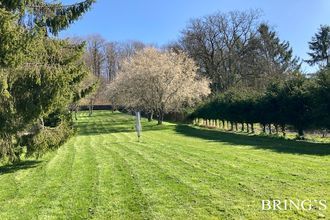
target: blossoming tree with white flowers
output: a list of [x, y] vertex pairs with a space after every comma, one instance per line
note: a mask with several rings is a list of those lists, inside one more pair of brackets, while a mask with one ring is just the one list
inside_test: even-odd
[[178, 112], [184, 108], [195, 105], [199, 101], [210, 93], [209, 80], [201, 77], [197, 73], [197, 66], [193, 60], [184, 53], [175, 53], [171, 51], [162, 51], [149, 47], [138, 52], [133, 56], [123, 61], [121, 68], [117, 76], [109, 88], [110, 99], [112, 100], [113, 104], [123, 106], [126, 108], [138, 111], [144, 111], [150, 114], [156, 113], [158, 117], [158, 124], [162, 124], [163, 118], [165, 113], [174, 112]]

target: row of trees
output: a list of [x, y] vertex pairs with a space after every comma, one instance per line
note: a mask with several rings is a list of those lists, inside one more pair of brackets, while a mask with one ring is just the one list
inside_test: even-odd
[[27, 156], [34, 155], [38, 156], [47, 150], [56, 148], [65, 141], [72, 132], [71, 123], [71, 115], [68, 108], [70, 104], [76, 102], [90, 90], [90, 86], [83, 86], [84, 78], [88, 75], [88, 71], [84, 64], [83, 57], [85, 48], [84, 44], [79, 44], [55, 38], [59, 31], [66, 28], [90, 8], [95, 0], [88, 0], [67, 6], [60, 3], [49, 3], [41, 0], [33, 1], [11, 0], [13, 1], [0, 1], [0, 124], [0, 160], [11, 162], [18, 161], [23, 153]]
[[[245, 100], [247, 92], [250, 101], [265, 96], [271, 87], [282, 89], [296, 78], [295, 74], [299, 71], [301, 63], [298, 58], [294, 57], [288, 42], [280, 40], [277, 33], [266, 24], [260, 21], [259, 11], [254, 10], [241, 12], [237, 11], [226, 13], [219, 12], [205, 17], [192, 20], [183, 31], [179, 40], [164, 47], [165, 51], [170, 51], [180, 54], [184, 54], [193, 59], [198, 67], [196, 71], [198, 77], [204, 77], [210, 80], [212, 96], [222, 97], [227, 102], [235, 102], [239, 99]], [[129, 109], [138, 109], [149, 113], [150, 118], [155, 113], [160, 116], [157, 104], [161, 102], [153, 88], [167, 82], [166, 79], [160, 79], [155, 83], [150, 83], [152, 74], [146, 73], [157, 70], [152, 68], [152, 59], [144, 64], [139, 64], [141, 69], [131, 66], [129, 71], [122, 55], [119, 60], [117, 52], [117, 67], [115, 73], [119, 76], [110, 86], [110, 102], [115, 105], [121, 105]], [[326, 51], [329, 44], [328, 26], [321, 26], [320, 31], [315, 36], [310, 43], [311, 52], [309, 54], [312, 58], [306, 61], [311, 64], [322, 64], [327, 57]], [[179, 99], [180, 104], [168, 104], [169, 108], [164, 112], [174, 112], [181, 111], [183, 106], [187, 106], [183, 99]], [[240, 107], [235, 108], [231, 113], [232, 117], [240, 118], [242, 111], [237, 111]], [[144, 48], [143, 44], [136, 44], [140, 45], [126, 57], [131, 57], [139, 51]], [[264, 109], [267, 113], [269, 119], [272, 111]], [[307, 89], [305, 79], [302, 88]], [[134, 71], [143, 73], [140, 77]], [[179, 97], [181, 92], [174, 92]], [[268, 118], [263, 124], [268, 124]], [[172, 106], [181, 106], [176, 109]], [[182, 78], [182, 83], [187, 78]], [[270, 122], [275, 124], [278, 129], [277, 123]], [[149, 67], [151, 70], [146, 71]], [[203, 86], [200, 90], [204, 90]], [[303, 129], [307, 126], [303, 125]]]
[[109, 42], [99, 35], [93, 35], [83, 38], [75, 38], [74, 41], [83, 42], [87, 42], [87, 49], [85, 55], [84, 55], [86, 63], [90, 68], [91, 72], [98, 78], [104, 79], [107, 83], [112, 81], [115, 78], [116, 74], [120, 68], [121, 63], [124, 59], [133, 55], [138, 51], [146, 47], [147, 45], [139, 41], [113, 42]]
[[[262, 90], [266, 87], [270, 79], [282, 78], [291, 72], [301, 67], [297, 58], [293, 57], [291, 48], [288, 42], [280, 40], [276, 32], [271, 29], [268, 25], [260, 22], [260, 12], [255, 10], [241, 12], [237, 11], [226, 13], [216, 13], [205, 17], [192, 20], [182, 32], [181, 36], [177, 41], [164, 46], [163, 49], [169, 49], [178, 52], [183, 52], [193, 59], [198, 66], [198, 74], [211, 80], [211, 89], [214, 94], [225, 91], [236, 85]], [[75, 39], [79, 41], [87, 40], [87, 51], [85, 55], [86, 62], [96, 77], [101, 81], [99, 90], [91, 100], [97, 100], [102, 103], [107, 102], [105, 93], [104, 93], [106, 85], [112, 81], [120, 70], [122, 61], [131, 56], [147, 46], [151, 46], [138, 41], [133, 41], [121, 43], [117, 42], [108, 42], [100, 36], [96, 35], [80, 39]]]
[[327, 95], [329, 83], [328, 70], [324, 68], [329, 62], [330, 34], [330, 26], [322, 25], [309, 44], [310, 52], [307, 54], [311, 57], [306, 62], [311, 65], [316, 65], [320, 66], [320, 72], [309, 79], [299, 73], [301, 62], [293, 54], [288, 42], [280, 40], [276, 33], [267, 24], [260, 22], [260, 17], [258, 11], [253, 11], [221, 13], [222, 12], [192, 20], [182, 34], [178, 41], [169, 46], [175, 50], [184, 51], [197, 62], [200, 68], [199, 73], [211, 79], [212, 98], [197, 109], [191, 116], [195, 117], [227, 121], [231, 124], [231, 129], [237, 127], [237, 123], [242, 123], [242, 129], [246, 124], [246, 128], [253, 131], [253, 123], [261, 123], [264, 132], [267, 124], [270, 128], [272, 123], [277, 131], [281, 128], [285, 130], [286, 125], [290, 125], [297, 129], [299, 136], [303, 136], [303, 131], [310, 128], [323, 129], [329, 128], [329, 95]]
[[260, 21], [260, 12], [257, 10], [249, 11], [234, 11], [227, 13], [223, 13], [219, 12], [208, 16], [191, 20], [187, 27], [183, 30], [180, 39], [170, 45], [171, 48], [184, 51], [197, 62], [200, 68], [198, 73], [211, 79], [211, 86], [213, 94], [226, 91], [232, 87], [238, 85], [242, 87], [251, 88], [261, 91], [266, 88], [270, 80], [279, 79], [300, 68], [300, 63], [298, 59], [292, 55], [292, 50], [288, 42], [280, 40], [276, 32], [269, 27], [269, 25]]
[[[215, 94], [226, 91], [234, 86], [239, 86], [251, 88], [261, 91], [265, 89], [270, 80], [285, 78], [293, 71], [299, 69], [300, 65], [297, 58], [293, 57], [292, 50], [287, 42], [280, 40], [275, 31], [260, 21], [259, 11], [252, 10], [240, 12], [218, 13], [198, 19], [191, 20], [189, 24], [182, 32], [180, 39], [176, 42], [164, 46], [162, 50], [174, 52], [178, 54], [185, 54], [194, 60], [197, 67], [196, 72], [199, 77], [204, 77], [210, 80], [211, 91]], [[102, 100], [102, 97], [110, 97], [110, 103], [132, 109], [134, 105], [132, 100], [136, 100], [140, 103], [144, 103], [142, 107], [135, 107], [151, 114], [155, 113], [159, 114], [155, 104], [147, 104], [136, 98], [137, 94], [128, 90], [138, 91], [136, 87], [145, 88], [148, 84], [148, 78], [144, 77], [144, 85], [138, 80], [130, 81], [132, 73], [122, 73], [126, 72], [125, 59], [135, 55], [147, 45], [137, 41], [129, 43], [122, 43], [106, 42], [101, 36], [91, 36], [87, 38], [88, 48], [86, 59], [91, 69], [98, 78], [106, 78], [106, 83], [102, 83], [98, 91], [95, 95], [95, 99]], [[182, 108], [172, 108], [164, 112], [182, 111]], [[104, 91], [107, 83], [110, 83], [110, 90], [106, 95]], [[124, 84], [121, 89], [119, 83], [111, 83], [113, 80], [118, 82], [119, 78]], [[142, 93], [150, 99], [154, 99], [153, 94]], [[150, 68], [147, 63], [143, 69]], [[176, 105], [185, 106], [184, 102]], [[160, 85], [165, 82], [156, 82]], [[180, 96], [179, 92], [173, 92]], [[103, 102], [108, 101], [103, 98]]]
[[254, 132], [254, 124], [259, 122], [262, 126], [265, 133], [267, 124], [269, 127], [273, 124], [277, 132], [280, 128], [285, 136], [285, 128], [289, 125], [295, 128], [298, 132], [299, 137], [303, 138], [305, 129], [330, 129], [330, 119], [329, 115], [330, 109], [330, 70], [328, 67], [317, 74], [314, 78], [307, 78], [300, 74], [291, 75], [287, 80], [274, 82], [269, 85], [264, 93], [254, 91], [238, 89], [234, 90], [230, 90], [215, 97], [199, 107], [191, 116], [195, 118], [212, 119], [225, 121], [229, 121], [231, 125], [231, 130], [235, 126], [237, 130], [237, 123], [241, 123], [244, 130], [244, 123], [247, 129]]
[[90, 110], [90, 115], [92, 115], [93, 109], [94, 104], [109, 104], [109, 99], [108, 95], [107, 90], [108, 85], [114, 80], [117, 74], [121, 68], [121, 64], [126, 58], [130, 57], [147, 46], [149, 46], [139, 41], [111, 42], [110, 42], [105, 39], [99, 35], [91, 35], [86, 37], [70, 39], [74, 42], [80, 42], [78, 43], [86, 42], [87, 48], [85, 52], [84, 57], [85, 62], [89, 69], [92, 74], [92, 76], [85, 82], [91, 84], [96, 84], [94, 92], [84, 99], [79, 102], [83, 105], [88, 105]]

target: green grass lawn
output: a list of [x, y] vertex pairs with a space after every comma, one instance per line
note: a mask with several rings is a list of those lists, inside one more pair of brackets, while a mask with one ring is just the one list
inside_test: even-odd
[[[143, 137], [138, 143], [134, 129], [134, 117], [116, 112], [96, 111], [93, 117], [88, 117], [86, 112], [80, 113], [77, 125], [79, 132], [57, 151], [48, 154], [40, 160], [27, 160], [16, 166], [0, 166], [0, 219], [169, 219], [307, 219], [330, 218], [330, 144], [322, 144], [299, 142], [263, 137], [255, 137], [168, 123], [161, 126], [143, 121]], [[329, 203], [326, 211], [313, 210], [309, 211], [261, 211], [261, 199], [325, 199]]]

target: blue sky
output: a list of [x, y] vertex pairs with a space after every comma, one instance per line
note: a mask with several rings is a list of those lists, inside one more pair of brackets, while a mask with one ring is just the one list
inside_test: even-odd
[[[84, 36], [92, 34], [99, 34], [109, 41], [115, 41], [138, 40], [148, 43], [152, 43], [160, 46], [176, 39], [180, 36], [180, 32], [187, 24], [189, 19], [211, 14], [217, 11], [227, 12], [233, 10], [261, 9], [263, 12], [262, 20], [268, 22], [278, 33], [281, 39], [289, 41], [294, 51], [294, 54], [302, 58], [307, 58], [308, 46], [308, 42], [321, 24], [330, 24], [330, 0], [97, 0], [97, 2], [89, 12], [81, 19], [74, 24], [67, 30], [63, 31], [60, 36], [65, 37]], [[303, 71], [309, 72], [314, 70], [304, 63]], [[63, 3], [70, 3], [79, 2], [79, 0], [64, 0]]]

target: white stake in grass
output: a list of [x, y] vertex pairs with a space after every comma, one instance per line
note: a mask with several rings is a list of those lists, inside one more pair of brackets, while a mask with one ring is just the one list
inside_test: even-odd
[[137, 134], [138, 140], [139, 142], [140, 140], [140, 138], [142, 130], [141, 121], [140, 112], [136, 112], [136, 124], [135, 126]]

